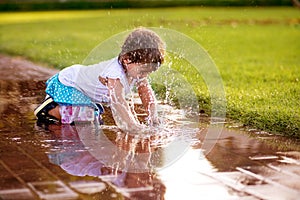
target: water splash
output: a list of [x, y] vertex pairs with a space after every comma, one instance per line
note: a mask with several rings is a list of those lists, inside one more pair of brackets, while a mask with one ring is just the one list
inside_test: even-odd
[[[125, 136], [117, 129], [104, 130], [108, 127], [100, 127], [97, 134], [102, 142], [99, 146], [106, 146], [108, 150], [103, 158], [113, 158], [108, 162], [117, 163], [119, 168], [132, 171], [149, 170], [148, 165], [150, 163], [158, 168], [167, 166], [178, 159], [186, 150], [193, 135], [199, 131], [198, 125], [199, 119], [199, 104], [197, 95], [194, 87], [197, 83], [189, 76], [201, 77], [198, 81], [206, 86], [210, 96], [211, 112], [211, 121], [208, 127], [208, 132], [202, 143], [205, 154], [211, 150], [218, 139], [221, 132], [226, 112], [226, 99], [221, 77], [214, 63], [208, 54], [196, 41], [181, 33], [170, 29], [158, 28], [150, 28], [163, 39], [166, 44], [166, 56], [165, 63], [155, 72], [151, 75], [150, 80], [153, 87], [160, 95], [159, 115], [163, 123], [155, 130], [151, 129], [140, 131], [144, 134], [140, 136], [131, 135]], [[91, 64], [117, 57], [125, 37], [132, 31], [126, 31], [111, 37], [94, 48], [83, 62], [83, 64]], [[119, 147], [114, 140], [108, 140], [105, 131], [109, 131], [111, 135], [122, 135], [123, 146]], [[143, 139], [139, 138], [139, 142], [129, 148], [128, 144], [133, 142], [132, 137], [142, 137]], [[135, 164], [121, 162], [127, 159], [129, 155], [131, 161], [135, 158]], [[160, 150], [152, 151], [153, 146], [158, 149], [163, 148], [167, 155], [162, 155]], [[138, 162], [145, 162], [146, 159], [147, 164], [143, 163], [144, 169], [138, 167]], [[152, 158], [161, 158], [162, 160], [149, 161]], [[150, 150], [145, 151], [145, 145], [149, 145]], [[95, 150], [94, 155], [104, 154]], [[87, 135], [82, 134], [84, 141]], [[139, 147], [142, 152], [136, 151]], [[158, 137], [153, 139], [153, 135]], [[112, 156], [111, 152], [115, 152]]]

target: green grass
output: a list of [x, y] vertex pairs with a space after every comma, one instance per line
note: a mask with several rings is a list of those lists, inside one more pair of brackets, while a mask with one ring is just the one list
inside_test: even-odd
[[[250, 8], [246, 7], [236, 8], [194, 8], [141, 9], [119, 10], [71, 11], [39, 12], [0, 13], [0, 52], [16, 55], [22, 55], [34, 61], [42, 62], [60, 69], [75, 63], [81, 63], [92, 49], [102, 41], [113, 35], [138, 26], [170, 28], [183, 33], [195, 40], [205, 48], [217, 65], [223, 80], [226, 92], [227, 104], [227, 116], [232, 119], [237, 120], [252, 127], [285, 135], [300, 137], [300, 60], [299, 56], [300, 48], [299, 38], [300, 34], [300, 11], [294, 8]], [[210, 97], [205, 85], [191, 72], [186, 72], [199, 99], [200, 107], [209, 113]]]

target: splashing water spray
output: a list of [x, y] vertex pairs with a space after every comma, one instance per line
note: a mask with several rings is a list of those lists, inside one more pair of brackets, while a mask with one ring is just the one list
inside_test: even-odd
[[[204, 156], [212, 150], [221, 133], [225, 119], [226, 111], [226, 100], [225, 93], [221, 77], [216, 66], [206, 51], [194, 40], [185, 35], [174, 30], [162, 28], [148, 28], [158, 34], [166, 44], [166, 58], [164, 64], [155, 72], [150, 75], [150, 82], [159, 97], [158, 114], [163, 123], [158, 127], [156, 132], [151, 134], [145, 134], [131, 135], [127, 133], [123, 133], [117, 127], [93, 124], [75, 124], [77, 130], [82, 142], [87, 148], [90, 153], [107, 167], [109, 167], [116, 171], [132, 173], [139, 173], [148, 172], [154, 169], [158, 170], [169, 166], [181, 157], [191, 145], [192, 140], [202, 129], [199, 125], [199, 95], [197, 98], [195, 85], [201, 85], [209, 92], [211, 109], [210, 112], [210, 121], [207, 125], [205, 138], [201, 141]], [[94, 64], [118, 56], [120, 49], [126, 37], [132, 31], [126, 31], [111, 37], [100, 44], [93, 49], [82, 64]], [[198, 78], [193, 80], [193, 76]], [[192, 78], [189, 74], [193, 74]]]

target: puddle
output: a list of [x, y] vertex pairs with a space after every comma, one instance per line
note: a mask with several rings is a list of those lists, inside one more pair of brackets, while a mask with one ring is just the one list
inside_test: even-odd
[[[32, 111], [44, 96], [44, 79], [38, 80], [0, 80], [0, 86], [1, 90], [0, 95], [0, 199], [150, 199], [198, 199], [202, 197], [206, 199], [297, 199], [300, 194], [300, 164], [299, 141], [256, 133], [249, 134], [238, 129], [229, 129], [223, 128], [218, 138], [207, 137], [207, 129], [201, 126], [182, 129], [168, 133], [162, 133], [139, 138], [121, 133], [112, 123], [108, 114], [104, 118], [107, 125], [100, 127], [89, 124], [79, 124], [75, 126], [59, 126], [55, 125], [44, 127], [37, 126]], [[215, 125], [216, 131], [220, 131], [220, 125]], [[174, 113], [173, 120], [179, 113]], [[204, 142], [212, 144], [205, 146]]]

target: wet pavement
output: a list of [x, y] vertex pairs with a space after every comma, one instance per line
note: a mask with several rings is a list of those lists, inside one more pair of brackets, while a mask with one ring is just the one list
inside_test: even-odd
[[120, 132], [113, 124], [108, 108], [104, 117], [105, 125], [100, 127], [93, 124], [78, 124], [74, 126], [65, 125], [61, 126], [55, 125], [45, 126], [36, 123], [33, 113], [33, 109], [44, 97], [44, 81], [58, 71], [39, 67], [21, 58], [13, 59], [0, 54], [0, 116], [0, 199], [102, 199], [106, 200], [115, 199], [168, 199], [172, 200], [185, 199], [298, 199], [300, 195], [300, 144], [298, 140], [285, 138], [258, 131], [242, 131], [240, 127], [228, 124], [231, 128], [214, 127], [222, 133], [215, 138], [207, 136], [207, 128], [202, 124], [192, 134], [188, 128], [179, 136], [192, 135], [191, 140], [182, 142], [174, 136], [167, 137], [161, 134], [149, 137], [139, 138]]

